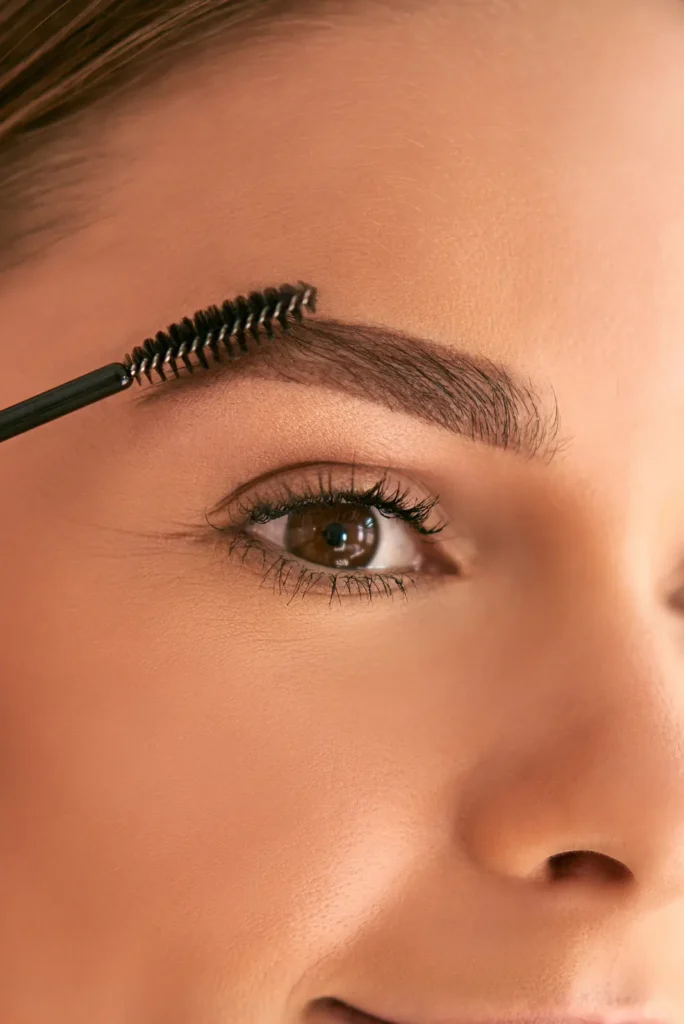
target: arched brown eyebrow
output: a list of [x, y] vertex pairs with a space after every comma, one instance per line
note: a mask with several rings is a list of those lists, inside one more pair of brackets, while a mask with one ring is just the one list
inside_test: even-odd
[[309, 318], [274, 338], [255, 344], [249, 355], [212, 366], [209, 372], [199, 369], [190, 375], [146, 388], [136, 401], [143, 404], [171, 401], [175, 395], [214, 390], [222, 382], [250, 376], [282, 380], [302, 386], [314, 385], [371, 401], [486, 445], [520, 454], [524, 457], [550, 461], [568, 442], [558, 442], [560, 415], [554, 392], [550, 404], [542, 401], [533, 383], [501, 363], [378, 324], [356, 323], [337, 319]]

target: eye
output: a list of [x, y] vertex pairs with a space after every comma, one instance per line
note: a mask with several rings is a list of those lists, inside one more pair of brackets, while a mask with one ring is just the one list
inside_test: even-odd
[[[398, 480], [393, 471], [348, 464], [306, 464], [283, 469], [260, 480], [241, 485], [205, 516], [209, 525], [226, 536], [228, 554], [246, 568], [255, 560], [263, 571], [261, 585], [271, 584], [276, 592], [302, 596], [326, 593], [335, 598], [388, 596], [428, 583], [451, 577], [462, 577], [463, 561], [448, 554], [440, 536], [450, 522], [436, 515], [440, 497], [429, 493], [416, 480]], [[224, 522], [212, 522], [215, 515]]]
[[374, 508], [346, 501], [329, 505], [311, 506], [289, 512], [265, 524], [253, 525], [246, 532], [295, 557], [314, 565], [335, 570], [363, 570], [420, 571], [426, 558], [426, 546], [414, 529], [396, 517], [387, 517]]

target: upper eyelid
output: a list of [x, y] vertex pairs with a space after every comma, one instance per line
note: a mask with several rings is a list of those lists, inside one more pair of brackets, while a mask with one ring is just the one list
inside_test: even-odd
[[265, 471], [257, 476], [239, 485], [212, 507], [211, 512], [218, 512], [237, 500], [244, 494], [249, 493], [259, 486], [266, 484], [271, 480], [282, 476], [287, 477], [296, 473], [303, 473], [313, 472], [316, 468], [327, 467], [335, 471], [353, 468], [375, 472], [381, 471], [380, 467], [363, 464], [336, 462], [324, 462], [320, 460], [290, 464]]
[[[352, 471], [351, 478], [341, 480], [335, 487], [329, 475], [329, 491], [335, 492], [344, 490], [368, 494], [381, 484], [380, 494], [385, 499], [395, 499], [400, 495], [405, 499], [401, 502], [408, 510], [427, 504], [430, 510], [424, 521], [426, 529], [425, 536], [435, 534], [449, 524], [446, 517], [434, 514], [435, 508], [440, 508], [439, 496], [433, 494], [426, 488], [411, 481], [417, 492], [408, 499], [404, 496], [410, 492], [410, 488], [402, 488], [401, 483], [405, 476], [400, 471], [354, 464], [335, 464], [315, 463], [305, 467], [296, 467], [296, 472], [301, 472], [303, 468], [347, 472]], [[242, 485], [210, 510], [208, 515], [213, 515], [237, 508], [243, 516], [258, 506], [260, 501], [266, 506], [291, 503], [296, 507], [307, 503], [315, 504], [318, 497], [322, 503], [327, 494], [321, 496], [322, 482], [319, 477], [319, 491], [305, 484], [303, 488], [291, 487], [285, 483], [280, 493], [270, 494], [262, 489], [271, 479], [276, 485], [281, 476], [287, 478], [288, 470], [281, 470], [260, 479], [259, 491], [254, 484]], [[361, 471], [365, 473], [369, 482], [367, 486], [353, 476]], [[397, 511], [395, 518], [403, 518], [408, 525], [412, 525], [408, 517], [400, 516]], [[425, 533], [414, 524], [415, 533], [420, 534]], [[370, 499], [368, 507], [375, 507]]]

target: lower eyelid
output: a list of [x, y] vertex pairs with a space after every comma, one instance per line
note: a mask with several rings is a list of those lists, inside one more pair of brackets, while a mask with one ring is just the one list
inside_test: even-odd
[[372, 598], [376, 596], [404, 596], [418, 585], [417, 578], [421, 572], [385, 572], [362, 570], [330, 569], [307, 562], [241, 530], [230, 530], [234, 534], [230, 543], [231, 553], [260, 576], [262, 586], [270, 586], [284, 596], [311, 595], [332, 597], [337, 596], [343, 599], [361, 596]]

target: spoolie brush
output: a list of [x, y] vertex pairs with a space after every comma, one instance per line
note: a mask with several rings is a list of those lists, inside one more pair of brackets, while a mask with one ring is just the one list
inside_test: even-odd
[[287, 331], [293, 322], [302, 323], [303, 311], [316, 312], [317, 289], [300, 281], [298, 286], [287, 285], [251, 292], [247, 298], [240, 296], [219, 306], [212, 306], [161, 331], [125, 356], [123, 363], [112, 363], [8, 408], [0, 412], [0, 442], [129, 388], [135, 381], [140, 385], [145, 376], [151, 385], [155, 376], [162, 382], [168, 380], [168, 372], [179, 378], [179, 362], [191, 373], [199, 366], [206, 370], [210, 369], [209, 357], [215, 362], [234, 359], [250, 352], [250, 341], [260, 343], [264, 335], [271, 340], [275, 338], [274, 327]]

